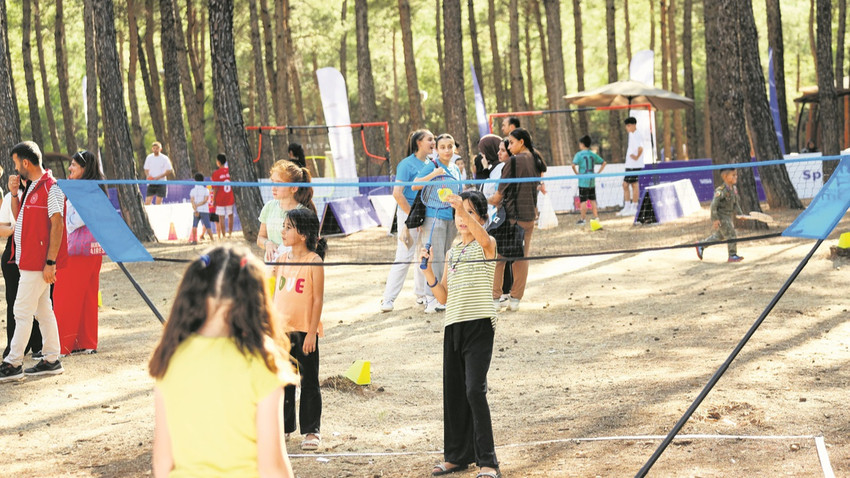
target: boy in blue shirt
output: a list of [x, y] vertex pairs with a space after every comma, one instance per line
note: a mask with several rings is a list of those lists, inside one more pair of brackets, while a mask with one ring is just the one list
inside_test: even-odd
[[[598, 172], [601, 173], [607, 164], [605, 160], [589, 149], [592, 143], [590, 136], [586, 135], [579, 140], [580, 151], [574, 156], [572, 168], [576, 175], [593, 174], [595, 165], [600, 164], [601, 166]], [[576, 223], [583, 226], [586, 222], [586, 202], [590, 200], [594, 219], [598, 220], [598, 215], [595, 188], [595, 178], [579, 178], [579, 191], [581, 219]]]

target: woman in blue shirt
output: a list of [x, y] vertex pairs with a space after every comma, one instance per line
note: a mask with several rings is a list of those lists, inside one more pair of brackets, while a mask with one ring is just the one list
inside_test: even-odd
[[[393, 188], [393, 196], [398, 204], [397, 213], [398, 240], [394, 263], [389, 272], [381, 306], [381, 312], [389, 312], [393, 310], [395, 300], [401, 291], [411, 262], [413, 261], [421, 228], [408, 229], [404, 223], [409, 214], [417, 193], [408, 186], [399, 185]], [[435, 148], [435, 140], [433, 134], [426, 129], [420, 129], [411, 133], [408, 139], [407, 157], [398, 164], [396, 171], [396, 182], [408, 182], [413, 181], [431, 153]], [[426, 287], [422, 271], [417, 267], [414, 271], [414, 286], [418, 304], [424, 304], [426, 300]]]

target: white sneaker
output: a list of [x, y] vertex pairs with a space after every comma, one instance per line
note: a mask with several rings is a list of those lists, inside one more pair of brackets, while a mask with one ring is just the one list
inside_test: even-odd
[[623, 216], [621, 217], [629, 216], [634, 214], [633, 203], [629, 202], [624, 205], [624, 206], [622, 210], [616, 215], [619, 216]]
[[432, 314], [441, 311], [445, 310], [445, 305], [441, 304], [434, 298], [429, 298], [424, 311], [427, 314]]
[[493, 299], [494, 306], [497, 313], [500, 312], [502, 305], [499, 299]]
[[520, 305], [520, 299], [511, 298], [510, 301], [509, 306], [509, 310], [514, 312], [519, 311]]
[[500, 298], [498, 299], [501, 304], [505, 304], [509, 301], [510, 297], [510, 295], [508, 294], [502, 294]]
[[393, 310], [394, 306], [394, 301], [385, 299], [382, 302], [382, 303], [380, 308], [382, 312], [390, 312]]
[[418, 305], [422, 305], [427, 304], [427, 296], [417, 296], [416, 303]]

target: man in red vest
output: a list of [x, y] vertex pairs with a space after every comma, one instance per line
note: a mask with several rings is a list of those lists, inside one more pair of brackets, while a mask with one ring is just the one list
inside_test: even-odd
[[[57, 269], [64, 267], [67, 257], [67, 242], [64, 225], [65, 197], [49, 170], [43, 169], [41, 151], [34, 142], [26, 141], [11, 148], [11, 155], [20, 177], [13, 176], [9, 182], [13, 212], [17, 217], [14, 238], [15, 257], [20, 271], [20, 281], [14, 309], [16, 326], [9, 354], [0, 365], [0, 382], [24, 379], [25, 375], [61, 374], [64, 370], [59, 360], [60, 347], [57, 324], [50, 297], [50, 285], [55, 282]], [[35, 366], [22, 370], [25, 348], [30, 335], [34, 319], [38, 320], [43, 338], [43, 358]], [[32, 181], [23, 205], [19, 203], [20, 178]]]

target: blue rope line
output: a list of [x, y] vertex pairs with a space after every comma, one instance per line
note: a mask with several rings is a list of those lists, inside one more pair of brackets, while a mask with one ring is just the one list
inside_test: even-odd
[[[621, 177], [625, 175], [636, 176], [678, 174], [685, 172], [711, 171], [730, 168], [736, 169], [782, 165], [817, 161], [840, 160], [850, 156], [849, 155], [787, 159], [744, 163], [720, 164], [679, 168], [647, 169], [637, 171], [575, 175], [554, 176], [541, 178], [474, 179], [445, 181], [449, 184], [476, 185], [491, 183], [515, 183], [556, 181], [598, 178]], [[260, 182], [232, 182], [225, 183], [232, 187], [295, 187], [307, 185], [314, 188], [327, 187], [373, 188], [386, 187], [423, 185], [423, 181], [393, 181], [359, 182], [351, 180], [340, 182], [282, 183]], [[176, 180], [106, 179], [108, 180], [88, 180], [95, 184], [112, 185], [144, 184], [155, 185], [189, 185], [222, 186], [222, 182], [208, 181]], [[64, 179], [59, 179], [60, 188], [63, 182], [70, 180]]]

